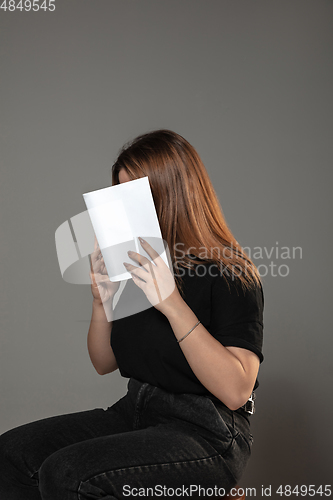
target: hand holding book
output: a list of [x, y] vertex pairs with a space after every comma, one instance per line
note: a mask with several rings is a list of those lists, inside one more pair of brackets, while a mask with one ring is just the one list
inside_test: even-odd
[[90, 264], [91, 268], [90, 272], [91, 286], [92, 293], [95, 300], [104, 304], [113, 297], [119, 288], [121, 282], [114, 282], [110, 281], [109, 275], [108, 275], [103, 257], [97, 241], [96, 237], [95, 235], [95, 240], [94, 251], [90, 255]]

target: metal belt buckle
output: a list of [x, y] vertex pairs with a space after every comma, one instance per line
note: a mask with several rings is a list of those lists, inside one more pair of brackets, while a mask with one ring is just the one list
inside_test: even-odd
[[248, 413], [250, 414], [254, 414], [255, 412], [255, 401], [256, 397], [254, 392], [252, 392], [251, 396], [242, 408]]

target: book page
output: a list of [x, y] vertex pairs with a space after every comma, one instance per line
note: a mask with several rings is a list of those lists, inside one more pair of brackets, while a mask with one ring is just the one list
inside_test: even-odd
[[131, 275], [124, 266], [122, 262], [128, 262], [139, 265], [130, 259], [126, 251], [131, 250], [152, 260], [140, 245], [138, 238], [140, 236], [146, 240], [163, 259], [166, 264], [170, 267], [165, 250], [148, 177], [145, 177], [88, 193], [83, 194], [84, 199], [106, 267], [109, 277], [111, 281], [118, 281], [130, 279]]

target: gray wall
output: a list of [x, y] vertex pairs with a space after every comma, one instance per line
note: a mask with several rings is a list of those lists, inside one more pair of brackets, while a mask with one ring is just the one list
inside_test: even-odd
[[331, 215], [333, 1], [324, 0], [166, 0], [55, 0], [56, 12], [1, 12], [1, 297], [1, 414], [0, 431], [43, 417], [97, 407], [107, 407], [124, 394], [127, 382], [116, 373], [100, 377], [90, 363], [86, 346], [92, 299], [89, 285], [71, 285], [61, 279], [53, 235], [60, 224], [85, 209], [82, 193], [111, 185], [110, 167], [122, 143], [140, 133], [162, 127], [173, 129], [189, 140], [198, 150], [214, 183], [227, 221], [241, 246], [266, 248], [301, 247], [303, 253], [289, 259], [275, 256], [253, 259], [265, 275], [265, 266], [276, 266], [263, 277], [265, 296], [265, 362], [261, 364], [256, 414], [253, 419], [254, 453], [240, 485], [256, 487], [259, 498], [261, 485], [329, 484], [332, 442], [332, 391], [331, 250], [332, 246]]

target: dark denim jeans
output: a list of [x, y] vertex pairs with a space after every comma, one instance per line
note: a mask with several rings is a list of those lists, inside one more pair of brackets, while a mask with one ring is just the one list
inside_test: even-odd
[[236, 485], [242, 474], [251, 452], [252, 440], [248, 415], [241, 410], [231, 411], [224, 404], [214, 403], [209, 397], [190, 394], [174, 394], [131, 378], [129, 382], [127, 394], [106, 410], [101, 408], [52, 417], [26, 424], [8, 431], [0, 436], [0, 500], [106, 500], [126, 498], [134, 498], [140, 494], [149, 498], [202, 498], [204, 493], [211, 495], [209, 488], [215, 489], [217, 497]]

